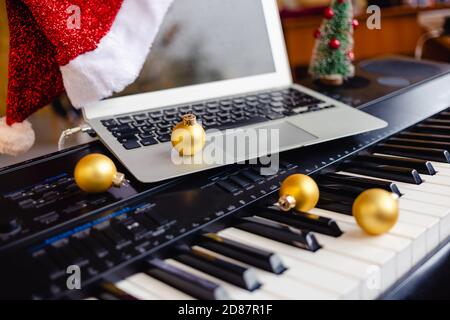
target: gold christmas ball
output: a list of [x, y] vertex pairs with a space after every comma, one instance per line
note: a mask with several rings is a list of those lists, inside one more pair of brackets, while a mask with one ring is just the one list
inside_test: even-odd
[[382, 189], [371, 189], [363, 192], [357, 197], [353, 204], [352, 211], [357, 223], [364, 231], [370, 235], [380, 235], [389, 231], [397, 222], [399, 214], [399, 209], [398, 196], [395, 194]]
[[298, 211], [302, 212], [306, 212], [315, 207], [319, 199], [319, 189], [315, 181], [309, 176], [301, 174], [294, 174], [285, 179], [281, 186], [279, 194], [280, 198], [278, 204], [282, 210], [287, 211], [294, 208]]
[[101, 193], [106, 191], [113, 186], [120, 187], [123, 183], [124, 179], [124, 175], [118, 172], [114, 163], [111, 159], [104, 155], [100, 154], [90, 154], [79, 160], [75, 168], [74, 175], [75, 181], [81, 190], [90, 193]]
[[204, 148], [206, 141], [206, 134], [204, 129], [197, 121], [195, 115], [191, 114], [183, 115], [182, 121], [176, 125], [173, 129], [171, 137], [171, 141], [174, 148], [181, 156], [193, 156]]

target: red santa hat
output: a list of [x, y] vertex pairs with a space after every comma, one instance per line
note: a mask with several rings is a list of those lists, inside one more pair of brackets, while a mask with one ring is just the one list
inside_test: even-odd
[[30, 123], [26, 120], [31, 114], [48, 104], [56, 97], [66, 91], [74, 107], [82, 107], [107, 97], [122, 90], [137, 78], [172, 0], [6, 0], [10, 35], [9, 76], [6, 118], [0, 118], [0, 153], [16, 155], [29, 149], [34, 144], [34, 133]]

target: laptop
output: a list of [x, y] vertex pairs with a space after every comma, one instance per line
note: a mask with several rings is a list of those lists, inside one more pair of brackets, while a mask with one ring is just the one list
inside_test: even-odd
[[[145, 183], [155, 182], [250, 159], [255, 159], [284, 151], [385, 127], [386, 122], [311, 90], [293, 83], [286, 51], [276, 0], [175, 0], [167, 15], [141, 73], [136, 81], [123, 91], [110, 98], [83, 108], [84, 117], [105, 144], [137, 179]], [[201, 156], [176, 158], [170, 139], [172, 130], [184, 114], [194, 114], [206, 131], [207, 140], [204, 152], [200, 152]], [[244, 148], [228, 143], [243, 137]], [[237, 148], [244, 152], [234, 152]]]

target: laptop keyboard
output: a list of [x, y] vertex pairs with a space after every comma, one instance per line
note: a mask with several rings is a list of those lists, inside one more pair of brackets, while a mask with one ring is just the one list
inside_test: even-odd
[[314, 112], [334, 107], [334, 105], [326, 105], [323, 101], [291, 88], [282, 90], [266, 92], [187, 105], [182, 105], [149, 112], [122, 116], [100, 121], [127, 150], [140, 148], [170, 141], [172, 128], [181, 121], [182, 116], [188, 113], [194, 113], [205, 130], [212, 129], [225, 130], [269, 121], [303, 113]]

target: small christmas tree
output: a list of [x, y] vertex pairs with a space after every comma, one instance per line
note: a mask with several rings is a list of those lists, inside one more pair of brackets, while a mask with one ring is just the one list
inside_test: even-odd
[[358, 21], [353, 18], [353, 9], [351, 0], [332, 0], [331, 6], [324, 10], [324, 20], [320, 28], [314, 32], [314, 36], [317, 40], [315, 45], [309, 70], [309, 72], [315, 79], [319, 79], [324, 83], [334, 85], [342, 85], [343, 81], [348, 78], [354, 76], [354, 67], [352, 62], [354, 58], [353, 49], [353, 31], [358, 25]]

